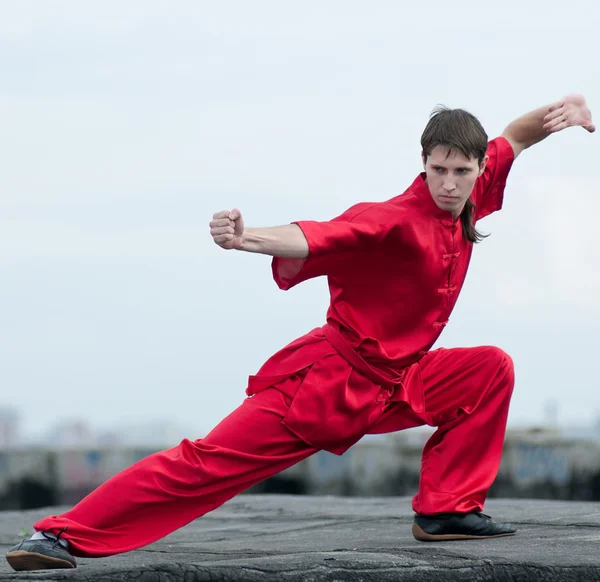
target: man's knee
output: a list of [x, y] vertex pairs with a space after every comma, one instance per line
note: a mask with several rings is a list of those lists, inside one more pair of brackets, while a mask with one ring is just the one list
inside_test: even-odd
[[500, 348], [493, 346], [485, 346], [485, 357], [486, 361], [499, 371], [499, 376], [510, 384], [511, 388], [514, 384], [514, 364], [510, 355]]

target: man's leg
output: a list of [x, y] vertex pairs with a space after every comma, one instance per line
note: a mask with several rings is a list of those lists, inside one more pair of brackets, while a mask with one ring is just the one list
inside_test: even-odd
[[34, 525], [36, 530], [56, 534], [68, 527], [64, 535], [68, 541], [70, 553], [75, 556], [100, 557], [129, 551], [150, 544], [212, 510], [251, 486], [293, 465], [317, 451], [293, 435], [281, 422], [289, 407], [290, 399], [275, 389], [267, 389], [247, 400], [204, 438], [194, 441], [185, 440], [177, 447], [151, 455], [111, 478], [63, 515], [46, 517]]
[[514, 370], [511, 358], [497, 347], [486, 347], [437, 350], [425, 357], [419, 364], [424, 390], [426, 411], [431, 415], [427, 422], [438, 429], [424, 447], [419, 491], [413, 500], [413, 508], [417, 514], [429, 515], [440, 513], [482, 511], [488, 490], [495, 479], [500, 465], [510, 402], [514, 385]]
[[[419, 516], [437, 516], [441, 514], [468, 515], [468, 525], [473, 534], [464, 537], [486, 537], [482, 533], [493, 533], [493, 527], [476, 518], [472, 512], [480, 512], [483, 508], [487, 492], [496, 477], [500, 465], [509, 406], [514, 384], [513, 360], [501, 350], [494, 347], [443, 349], [432, 351], [418, 363], [419, 374], [410, 374], [411, 381], [422, 382], [426, 412], [418, 415], [403, 403], [393, 403], [380, 420], [369, 432], [384, 432], [425, 424], [439, 427], [424, 447], [419, 489], [413, 500], [413, 509]], [[514, 533], [500, 527], [495, 535]], [[440, 528], [429, 531], [439, 531], [442, 537], [445, 525]], [[429, 521], [424, 517], [422, 526], [426, 526]]]

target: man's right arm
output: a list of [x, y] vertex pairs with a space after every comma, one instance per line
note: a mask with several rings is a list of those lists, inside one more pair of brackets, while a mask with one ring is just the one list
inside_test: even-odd
[[263, 254], [275, 257], [303, 259], [307, 257], [309, 252], [308, 243], [300, 227], [295, 224], [264, 228], [245, 228], [241, 214], [239, 210], [216, 212], [210, 224], [210, 231], [215, 243], [225, 249], [229, 250], [234, 249]]

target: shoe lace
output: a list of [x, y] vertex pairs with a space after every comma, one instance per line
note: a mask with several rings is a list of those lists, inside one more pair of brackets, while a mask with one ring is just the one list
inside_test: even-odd
[[45, 533], [47, 532], [42, 532], [42, 536], [49, 541], [53, 542], [53, 547], [55, 547], [59, 544], [64, 550], [64, 545], [60, 543], [60, 538], [63, 533], [68, 530], [68, 526], [67, 526], [62, 529], [56, 534], [54, 535], [49, 535]]
[[482, 517], [488, 519], [492, 519], [491, 516], [490, 516], [479, 511], [474, 511], [473, 513], [480, 517]]

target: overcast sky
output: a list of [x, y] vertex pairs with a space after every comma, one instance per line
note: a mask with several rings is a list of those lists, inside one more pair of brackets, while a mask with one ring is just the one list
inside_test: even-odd
[[[201, 436], [243, 400], [246, 381], [276, 349], [323, 322], [328, 299], [325, 279], [309, 281], [289, 292], [279, 291], [271, 279], [269, 257], [223, 251], [212, 243], [207, 224], [216, 210], [239, 206], [248, 226], [270, 226], [298, 219], [329, 219], [359, 201], [388, 199], [404, 191], [420, 170], [419, 137], [435, 104], [469, 108], [494, 137], [516, 116], [575, 91], [585, 94], [597, 122], [600, 118], [599, 4], [574, 0], [561, 9], [546, 1], [467, 2], [327, 1], [50, 1], [0, 1], [0, 405], [18, 406], [26, 433], [39, 432], [67, 418], [87, 418], [96, 427], [163, 417], [180, 423], [186, 437]], [[509, 179], [503, 211], [479, 223], [492, 236], [477, 246], [462, 297], [438, 345], [449, 347], [491, 344], [504, 348], [514, 359], [518, 378], [510, 418], [511, 426], [542, 422], [549, 402], [556, 401], [561, 424], [591, 424], [600, 413], [600, 394], [597, 368], [600, 325], [600, 247], [598, 241], [600, 135], [573, 128], [548, 139], [519, 158]]]

